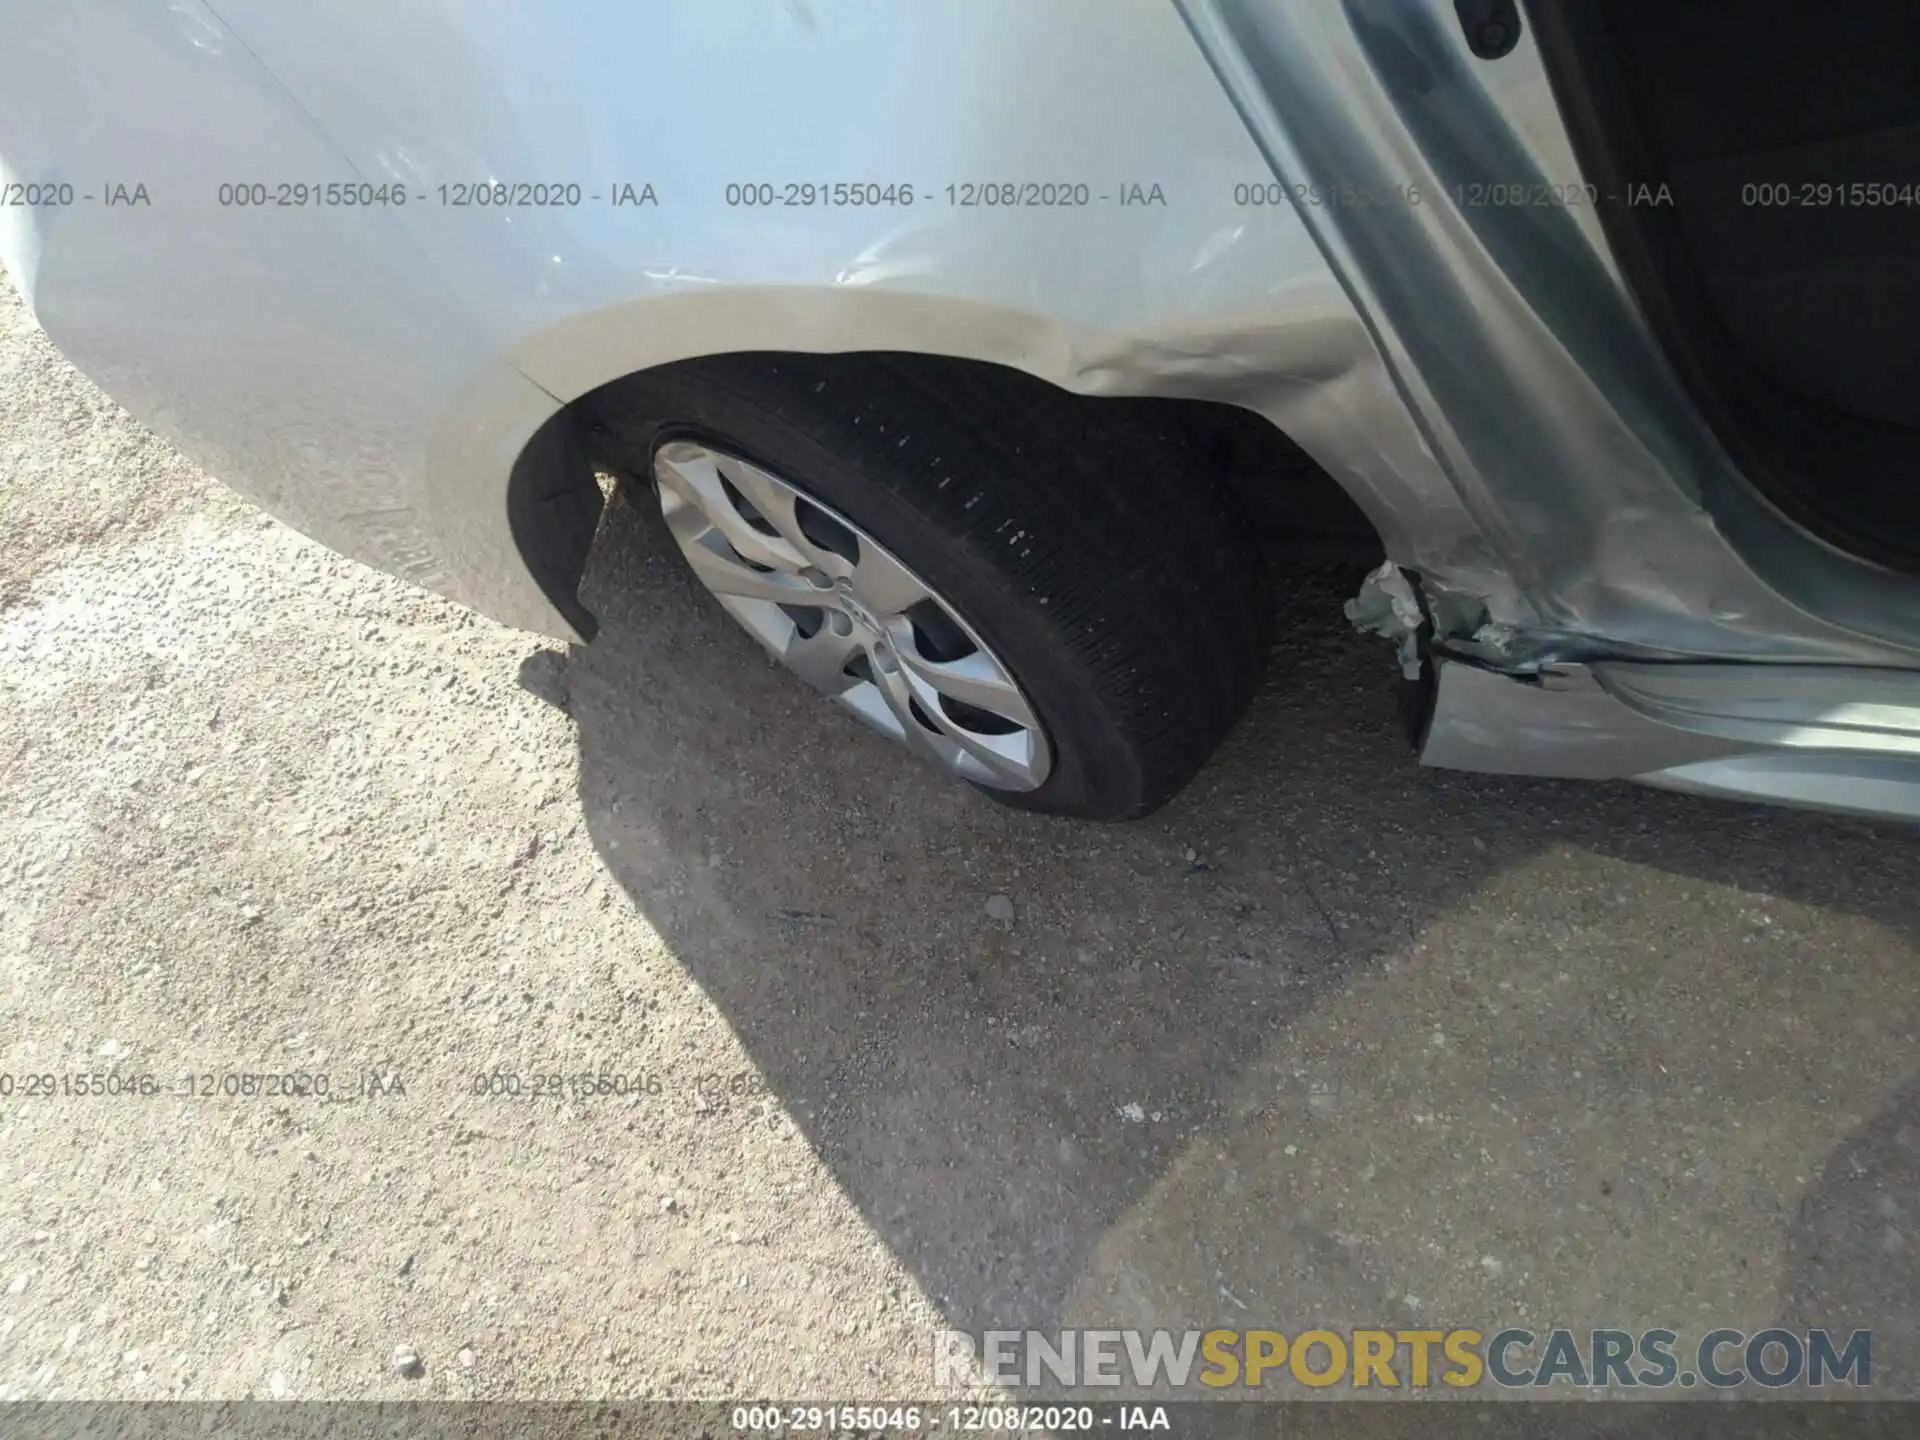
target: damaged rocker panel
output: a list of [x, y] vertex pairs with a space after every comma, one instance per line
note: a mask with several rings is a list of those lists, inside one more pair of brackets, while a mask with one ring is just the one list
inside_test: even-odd
[[1579, 638], [1524, 632], [1490, 624], [1467, 596], [1430, 594], [1421, 576], [1388, 561], [1371, 572], [1344, 611], [1357, 630], [1394, 641], [1403, 678], [1420, 684], [1425, 711], [1414, 731], [1421, 762], [1432, 767], [1529, 776], [1635, 780], [1661, 789], [1920, 820], [1920, 675], [1904, 670], [1833, 666], [1704, 663], [1592, 654], [1568, 656]]

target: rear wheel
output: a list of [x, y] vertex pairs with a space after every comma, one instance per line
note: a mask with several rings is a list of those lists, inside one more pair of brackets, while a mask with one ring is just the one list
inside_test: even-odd
[[1250, 699], [1270, 635], [1271, 603], [1260, 554], [1231, 497], [1157, 432], [1028, 377], [973, 363], [878, 355], [823, 356], [727, 355], [619, 380], [586, 402], [601, 461], [631, 480], [649, 482], [674, 539], [701, 582], [763, 648], [838, 705], [924, 760], [1012, 805], [1087, 818], [1124, 819], [1156, 809], [1200, 768]]

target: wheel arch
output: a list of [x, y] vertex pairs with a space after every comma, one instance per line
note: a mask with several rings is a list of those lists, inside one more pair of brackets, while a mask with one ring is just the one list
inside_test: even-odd
[[[1374, 388], [1372, 347], [1340, 296], [1303, 293], [1285, 315], [1242, 321], [1226, 317], [1153, 335], [1123, 334], [1079, 325], [1058, 316], [961, 299], [850, 287], [714, 287], [642, 299], [570, 318], [519, 343], [503, 359], [546, 400], [540, 414], [521, 418], [525, 435], [506, 482], [506, 514], [514, 543], [532, 578], [574, 635], [591, 639], [595, 623], [576, 595], [604, 499], [581, 428], [593, 393], [636, 374], [720, 354], [750, 352], [807, 355], [888, 352], [939, 362], [972, 362], [1022, 373], [1086, 398], [1168, 403], [1199, 417], [1202, 405], [1239, 412], [1220, 437], [1222, 446], [1272, 445], [1265, 470], [1284, 469], [1313, 487], [1305, 513], [1334, 532], [1362, 527], [1389, 550], [1434, 497], [1444, 509], [1446, 500], [1413, 473], [1429, 456], [1410, 430], [1397, 434], [1398, 398]], [[1264, 515], [1268, 509], [1258, 494], [1248, 497]]]

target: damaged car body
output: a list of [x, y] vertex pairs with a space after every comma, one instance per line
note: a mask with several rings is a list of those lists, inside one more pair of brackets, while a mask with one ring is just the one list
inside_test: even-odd
[[[1657, 276], [1626, 259], [1645, 246], [1638, 228], [1727, 207], [1735, 184], [1753, 204], [1752, 173], [1662, 164], [1626, 114], [1635, 28], [1674, 48], [1673, 7], [1533, 4], [1504, 18], [1500, 59], [1476, 53], [1474, 17], [1503, 7], [1388, 0], [1283, 6], [1254, 0], [1183, 0], [1183, 9], [1276, 172], [1302, 188], [1421, 191], [1439, 204], [1302, 209], [1370, 329], [1409, 409], [1474, 524], [1468, 537], [1418, 527], [1387, 538], [1390, 556], [1348, 610], [1357, 624], [1395, 640], [1405, 666], [1433, 687], [1419, 743], [1427, 764], [1509, 773], [1635, 779], [1672, 788], [1907, 817], [1920, 815], [1920, 589], [1915, 575], [1807, 525], [1754, 482], [1758, 461], [1702, 394], [1714, 377], [1688, 374], [1671, 353], [1690, 338], [1658, 323]], [[1720, 73], [1752, 70], [1708, 96], [1723, 126], [1754, 120], [1762, 95], [1785, 116], [1805, 116], [1816, 88], [1885, 77], [1883, 113], [1802, 120], [1804, 132], [1774, 138], [1778, 165], [1806, 167], [1808, 145], [1885, 217], [1849, 259], [1910, 271], [1920, 253], [1920, 207], [1862, 177], [1919, 157], [1920, 94], [1877, 53], [1910, 54], [1911, 11], [1857, 0], [1814, 17], [1800, 7], [1680, 6]], [[1908, 296], [1821, 296], [1784, 238], [1748, 214], [1747, 252], [1698, 252], [1695, 265], [1743, 267], [1853, 308]], [[1729, 54], [1724, 37], [1771, 28], [1775, 37], [1748, 57]], [[1905, 469], [1857, 479], [1862, 488], [1912, 486]], [[1662, 77], [1673, 88], [1704, 82], [1683, 72]], [[1878, 151], [1855, 160], [1863, 133]]]
[[[1920, 115], [1901, 73], [1877, 74], [1878, 111], [1810, 116], [1802, 133], [1774, 134], [1749, 113], [1761, 97], [1903, 52], [1895, 7], [1845, 0], [1822, 40], [1777, 4], [1778, 44], [1698, 75], [1646, 40], [1652, 7], [1398, 0], [1005, 0], [503, 4], [477, 12], [185, 0], [161, 13], [99, 0], [0, 5], [0, 184], [37, 196], [137, 178], [152, 209], [41, 202], [0, 208], [0, 259], [55, 343], [127, 408], [267, 509], [323, 542], [518, 627], [585, 640], [594, 623], [574, 593], [603, 503], [596, 468], [660, 511], [671, 543], [756, 642], [863, 722], [1003, 801], [1111, 819], [1150, 811], [1193, 774], [1250, 697], [1272, 607], [1240, 522], [1309, 469], [1352, 502], [1386, 555], [1347, 612], [1389, 642], [1421, 700], [1417, 744], [1429, 765], [1603, 779], [1887, 815], [1920, 816], [1920, 575], [1870, 491], [1900, 472], [1906, 357], [1796, 376], [1778, 315], [1896, 312], [1911, 292], [1860, 293], [1803, 253], [1790, 215], [1729, 229], [1726, 196], [1756, 193], [1754, 132], [1803, 167], [1809, 145], [1850, 185], [1894, 181]], [[1853, 260], [1900, 282], [1920, 208], [1897, 194], [1849, 235]], [[1210, 473], [1222, 411], [1257, 417], [1267, 446], [1252, 483]], [[1791, 393], [1759, 411], [1802, 415], [1794, 450], [1747, 418], [1769, 384]], [[1693, 87], [1723, 123], [1704, 135], [1651, 98]], [[720, 69], [758, 99], [714, 116], [702, 87]], [[1803, 472], [1825, 454], [1862, 478], [1853, 501]], [[1750, 378], [1702, 339], [1717, 325], [1760, 357]], [[1689, 309], [1686, 263], [1716, 275], [1712, 316]], [[637, 95], [622, 56], [670, 51]], [[350, 187], [366, 204], [305, 204], [307, 188]], [[1732, 11], [1710, 0], [1690, 25], [1707, 34]]]

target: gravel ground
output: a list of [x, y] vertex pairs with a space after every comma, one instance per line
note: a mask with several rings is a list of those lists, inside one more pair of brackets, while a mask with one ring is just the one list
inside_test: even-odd
[[[1913, 1393], [1920, 1368], [1917, 861], [1910, 831], [1607, 788], [1422, 772], [1403, 749], [1385, 647], [1346, 634], [1335, 603], [1354, 577], [1319, 564], [1290, 577], [1288, 638], [1256, 710], [1197, 784], [1151, 821], [1106, 829], [1016, 815], [924, 771], [790, 684], [691, 585], [644, 511], [612, 509], [586, 587], [605, 629], [591, 649], [557, 650], [330, 555], [237, 500], [146, 433], [61, 361], [7, 291], [0, 305], [0, 1073], [327, 1074], [334, 1098], [125, 1096], [0, 1100], [0, 1395], [40, 1397], [929, 1396], [933, 1327], [1361, 1325], [1872, 1326], [1880, 1390]], [[564, 1099], [475, 1095], [475, 1077], [605, 1070], [632, 1080], [632, 1094]]]

